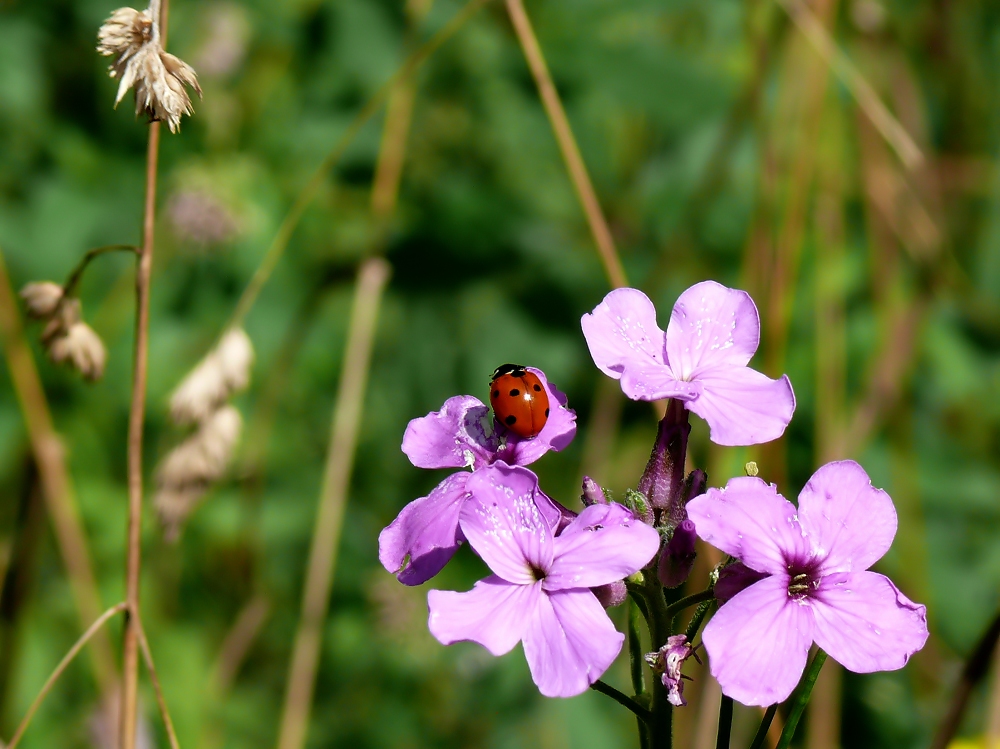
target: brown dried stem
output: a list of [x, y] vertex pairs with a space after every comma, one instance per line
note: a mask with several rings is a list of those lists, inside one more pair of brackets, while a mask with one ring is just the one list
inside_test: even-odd
[[[71, 589], [82, 626], [87, 626], [99, 616], [102, 608], [92, 563], [61, 441], [54, 427], [51, 414], [31, 350], [25, 338], [18, 307], [3, 258], [0, 251], [0, 336], [15, 393], [23, 414], [48, 513], [51, 519], [58, 548], [68, 575]], [[118, 677], [110, 637], [103, 631], [94, 639], [91, 654], [95, 678], [103, 695], [113, 692]]]
[[279, 749], [301, 749], [305, 742], [318, 664], [322, 625], [326, 617], [335, 571], [336, 559], [368, 376], [371, 351], [383, 289], [389, 277], [390, 267], [384, 259], [376, 257], [366, 260], [360, 267], [350, 321], [342, 375], [335, 406], [331, 438], [324, 474], [323, 485], [311, 546], [303, 597], [301, 618], [295, 640], [278, 742]]
[[543, 53], [521, 0], [506, 0], [508, 13], [538, 90], [575, 190], [595, 241], [601, 261], [610, 284], [614, 288], [627, 286], [627, 279], [610, 230], [601, 208], [559, 96], [548, 69]]
[[[138, 705], [139, 601], [141, 566], [141, 519], [143, 486], [142, 453], [148, 361], [149, 296], [154, 245], [156, 189], [160, 122], [153, 122], [149, 124], [142, 245], [139, 250], [135, 281], [136, 297], [136, 312], [132, 391], [127, 442], [128, 513], [126, 565], [126, 623], [123, 641], [123, 681], [120, 717], [120, 749], [135, 749]], [[164, 49], [166, 45], [169, 0], [162, 0], [159, 16], [159, 30]]]
[[31, 705], [12, 737], [6, 749], [15, 749], [23, 736], [37, 710], [55, 683], [80, 651], [103, 626], [108, 620], [118, 613], [125, 610], [127, 605], [124, 601], [110, 608], [97, 618], [69, 650], [46, 681]]
[[180, 749], [173, 723], [167, 707], [146, 635], [138, 611], [130, 611], [130, 619], [134, 624], [142, 654], [147, 667], [154, 690], [161, 715], [168, 737], [172, 749]]

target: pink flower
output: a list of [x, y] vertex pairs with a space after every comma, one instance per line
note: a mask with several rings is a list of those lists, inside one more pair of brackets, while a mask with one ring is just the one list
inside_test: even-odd
[[[428, 469], [449, 468], [471, 468], [473, 472], [497, 462], [513, 465], [528, 465], [550, 450], [560, 450], [569, 445], [576, 433], [575, 413], [566, 406], [566, 396], [549, 383], [541, 369], [527, 368], [539, 377], [548, 391], [551, 411], [543, 430], [534, 438], [528, 441], [509, 431], [490, 417], [490, 408], [472, 396], [457, 396], [447, 400], [440, 411], [410, 421], [401, 448], [415, 466]], [[379, 558], [384, 567], [405, 584], [418, 585], [436, 575], [453, 555], [463, 540], [459, 526], [459, 513], [468, 494], [465, 486], [472, 473], [459, 471], [445, 478], [429, 495], [410, 502], [379, 536]], [[547, 517], [560, 518], [566, 511], [546, 497], [540, 502]]]
[[467, 592], [431, 590], [428, 595], [430, 632], [445, 645], [465, 640], [477, 642], [494, 655], [505, 654], [521, 641], [534, 682], [544, 696], [569, 697], [582, 693], [603, 674], [619, 653], [624, 637], [616, 630], [590, 587], [608, 584], [634, 573], [651, 560], [660, 545], [657, 531], [635, 519], [629, 510], [618, 504], [596, 504], [588, 507], [556, 536], [557, 526], [542, 511], [536, 477], [530, 470], [498, 463], [471, 475], [466, 486], [472, 497], [464, 503], [459, 516], [465, 537], [494, 573]]
[[724, 490], [712, 489], [686, 506], [700, 537], [767, 577], [740, 591], [719, 609], [702, 634], [713, 674], [725, 694], [745, 704], [763, 706], [786, 700], [802, 674], [813, 641], [848, 670], [862, 673], [900, 669], [928, 638], [925, 607], [908, 600], [887, 577], [867, 570], [888, 551], [897, 529], [896, 513], [888, 494], [872, 486], [866, 472], [854, 461], [832, 462], [818, 469], [800, 493], [798, 509], [760, 479], [745, 477], [731, 479]]
[[711, 440], [721, 445], [747, 445], [771, 441], [782, 435], [795, 408], [794, 394], [787, 375], [776, 381], [746, 366], [758, 348], [760, 323], [756, 307], [746, 292], [730, 289], [710, 280], [688, 288], [675, 303], [666, 334], [657, 326], [655, 306], [640, 290], [625, 288], [610, 292], [591, 314], [584, 314], [581, 325], [594, 361], [605, 374], [621, 381], [622, 391], [633, 400], [678, 399], [709, 423]]

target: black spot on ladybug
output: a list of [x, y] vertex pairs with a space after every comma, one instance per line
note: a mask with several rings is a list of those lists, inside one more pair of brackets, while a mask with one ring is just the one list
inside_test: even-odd
[[519, 390], [515, 388], [516, 389], [511, 389], [509, 392], [509, 396], [512, 397], [516, 397], [520, 395], [520, 391]]
[[512, 426], [516, 421], [516, 417], [513, 415], [508, 415], [504, 421], [504, 423], [508, 426]]
[[493, 397], [495, 398], [499, 397], [499, 390], [494, 390], [492, 394]]
[[540, 392], [542, 389], [540, 385], [536, 384], [533, 386], [533, 390], [537, 392]]
[[546, 408], [544, 413], [547, 418], [549, 415], [550, 409], [548, 408]]

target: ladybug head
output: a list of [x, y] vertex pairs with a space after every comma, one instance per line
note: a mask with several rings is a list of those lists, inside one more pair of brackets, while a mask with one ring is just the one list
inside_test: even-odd
[[515, 377], [523, 377], [527, 371], [523, 365], [509, 363], [505, 363], [496, 368], [491, 377], [491, 381], [495, 380], [501, 376], [509, 374]]

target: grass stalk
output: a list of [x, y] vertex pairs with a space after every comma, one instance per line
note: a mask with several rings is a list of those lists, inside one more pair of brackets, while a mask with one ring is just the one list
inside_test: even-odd
[[[32, 353], [25, 336], [15, 296], [3, 257], [0, 251], [0, 335], [13, 387], [22, 412], [47, 511], [52, 523], [57, 546], [65, 568], [81, 624], [84, 628], [99, 617], [102, 608], [92, 562], [61, 440], [55, 429], [48, 403]], [[112, 694], [118, 679], [111, 638], [104, 630], [94, 637], [90, 651], [95, 679], [102, 695]]]
[[614, 289], [629, 285], [610, 230], [601, 208], [558, 93], [522, 0], [505, 0], [508, 14], [539, 92], [543, 105], [564, 160], [572, 183], [585, 215], [609, 283]]
[[905, 128], [890, 112], [871, 85], [849, 58], [838, 46], [824, 24], [803, 0], [777, 0], [793, 22], [855, 99], [863, 112], [893, 149], [909, 171], [915, 171], [922, 166], [925, 160], [923, 153]]
[[[123, 675], [120, 716], [119, 749], [135, 749], [138, 707], [139, 603], [141, 568], [141, 522], [143, 487], [142, 454], [148, 367], [149, 306], [150, 286], [154, 246], [156, 193], [159, 145], [161, 128], [158, 121], [149, 124], [146, 166], [142, 242], [138, 252], [135, 280], [136, 299], [132, 391], [128, 425], [127, 454], [128, 513], [126, 563], [126, 623], [124, 628], [122, 667]], [[169, 0], [162, 0], [162, 4], [155, 1], [150, 7], [151, 13], [158, 9], [158, 27], [162, 45], [166, 47]]]
[[364, 261], [360, 267], [350, 320], [343, 369], [335, 406], [331, 437], [324, 473], [322, 490], [310, 550], [299, 625], [295, 639], [278, 739], [278, 749], [301, 749], [305, 742], [319, 658], [322, 627], [326, 617], [335, 573], [336, 560], [369, 371], [370, 358], [382, 293], [390, 273], [390, 266], [383, 258], [375, 257]]
[[132, 611], [131, 616], [138, 637], [139, 645], [153, 685], [158, 706], [168, 737], [172, 749], [180, 749], [173, 723], [167, 706], [148, 642], [138, 611]]
[[20, 742], [34, 715], [56, 682], [83, 648], [97, 632], [101, 631], [104, 624], [110, 619], [120, 612], [126, 610], [127, 606], [125, 602], [121, 602], [110, 608], [98, 617], [73, 645], [56, 667], [44, 684], [15, 731], [6, 749], [15, 749]]

